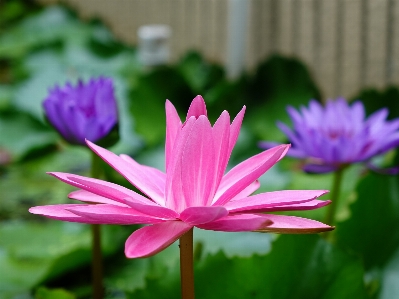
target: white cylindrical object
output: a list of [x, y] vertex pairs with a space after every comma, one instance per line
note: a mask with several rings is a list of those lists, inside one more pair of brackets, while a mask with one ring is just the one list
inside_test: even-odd
[[249, 10], [249, 4], [250, 4], [248, 0], [228, 0], [228, 26], [227, 30], [228, 34], [227, 39], [227, 52], [226, 67], [227, 77], [231, 79], [237, 78], [242, 72], [244, 68], [246, 50], [247, 42], [247, 33]]
[[168, 25], [155, 24], [151, 25], [146, 25], [139, 27], [138, 32], [137, 31], [139, 41], [138, 46], [138, 54], [139, 60], [143, 65], [148, 66], [153, 66], [160, 65], [168, 63], [170, 55], [170, 51], [169, 40], [170, 39], [172, 30]]

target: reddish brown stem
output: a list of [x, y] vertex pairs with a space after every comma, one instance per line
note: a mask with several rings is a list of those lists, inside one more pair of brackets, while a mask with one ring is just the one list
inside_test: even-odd
[[180, 261], [181, 283], [181, 289], [182, 299], [195, 299], [194, 284], [193, 259], [193, 228], [192, 228], [180, 238], [179, 243], [180, 241]]
[[92, 282], [93, 294], [92, 299], [104, 299], [104, 291], [102, 279], [103, 277], [102, 256], [101, 247], [101, 226], [96, 224], [91, 225], [92, 233]]

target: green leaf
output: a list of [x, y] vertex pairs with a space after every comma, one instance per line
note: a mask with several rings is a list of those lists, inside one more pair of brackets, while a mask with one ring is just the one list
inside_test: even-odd
[[351, 100], [361, 100], [365, 106], [366, 114], [369, 115], [378, 110], [384, 108], [388, 108], [389, 112], [388, 120], [389, 119], [399, 118], [399, 88], [391, 86], [382, 91], [374, 89], [367, 89], [362, 91], [356, 96]]
[[0, 57], [9, 58], [21, 58], [35, 48], [39, 48], [45, 45], [53, 44], [54, 42], [66, 40], [71, 41], [84, 38], [84, 26], [80, 25], [67, 11], [67, 10], [58, 6], [51, 6], [30, 17], [23, 19], [23, 21], [8, 30], [0, 36]]
[[216, 64], [212, 64], [207, 61], [197, 52], [188, 52], [181, 60], [176, 67], [195, 94], [202, 94], [215, 85], [219, 81], [224, 77], [224, 71], [222, 67]]
[[272, 234], [261, 234], [253, 232], [238, 232], [234, 233], [228, 232], [218, 232], [207, 230], [196, 229], [194, 236], [194, 247], [201, 252], [195, 252], [195, 256], [199, 257], [201, 255], [205, 256], [209, 254], [215, 254], [222, 250], [227, 257], [249, 257], [255, 254], [262, 255], [270, 252], [273, 239], [276, 237]]
[[178, 276], [179, 262], [179, 249], [177, 243], [175, 243], [156, 255], [148, 258], [140, 259], [128, 259], [124, 256], [119, 260], [113, 263], [113, 267], [108, 272], [106, 279], [105, 278], [107, 289], [112, 290], [128, 292], [133, 292], [139, 289], [144, 290], [147, 286], [147, 279], [159, 280], [166, 281], [170, 278], [174, 279]]
[[399, 283], [398, 285], [399, 277], [399, 247], [398, 249], [386, 265], [382, 271], [381, 276], [381, 285], [380, 292], [378, 298], [381, 299], [387, 299], [396, 298], [399, 293]]
[[62, 289], [48, 289], [44, 287], [41, 287], [36, 291], [35, 295], [35, 299], [76, 299], [76, 297], [72, 294]]
[[29, 115], [11, 111], [10, 112], [2, 113], [0, 119], [0, 130], [2, 133], [0, 140], [0, 146], [10, 152], [14, 160], [18, 160], [25, 156], [30, 152], [34, 150], [39, 150], [49, 146], [57, 141], [58, 137], [52, 129], [44, 125]]
[[[284, 189], [301, 190], [331, 190], [332, 186], [333, 178], [334, 173], [324, 174], [312, 174], [306, 173], [299, 169], [301, 162], [293, 163], [292, 164], [293, 158], [288, 158], [285, 164], [286, 176], [290, 176], [290, 182]], [[357, 165], [352, 165], [346, 169], [343, 175], [341, 190], [339, 196], [337, 209], [335, 219], [337, 222], [341, 222], [351, 217], [351, 212], [349, 206], [356, 200], [355, 191], [358, 182], [361, 178], [362, 171], [364, 171], [364, 166], [359, 164]], [[283, 214], [309, 218], [321, 221], [324, 221], [329, 206], [318, 209], [305, 211], [281, 212]], [[327, 194], [320, 198], [322, 200], [330, 200], [330, 194]]]
[[0, 219], [8, 219], [34, 217], [26, 211], [32, 206], [46, 204], [56, 204], [70, 202], [73, 202], [67, 198], [67, 194], [75, 189], [68, 184], [62, 183], [46, 173], [52, 171], [57, 171], [73, 173], [77, 173], [83, 175], [87, 174], [90, 166], [90, 153], [88, 149], [81, 147], [74, 147], [70, 146], [58, 151], [46, 154], [38, 158], [24, 161], [17, 164], [13, 164], [4, 169], [4, 174], [0, 182], [0, 188], [2, 191], [2, 196], [0, 199]]
[[[55, 220], [40, 223], [16, 221], [0, 222], [0, 263], [2, 266], [2, 274], [0, 277], [0, 294], [6, 294], [10, 298], [19, 294], [23, 294], [38, 284], [77, 268], [90, 263], [91, 259], [91, 249], [90, 226], [88, 225], [56, 221]], [[102, 226], [102, 249], [105, 257], [119, 250], [126, 238], [126, 234], [121, 227], [115, 226]]]
[[286, 123], [290, 123], [288, 115], [286, 111], [286, 106], [291, 105], [297, 108], [302, 104], [307, 105], [310, 99], [320, 99], [320, 94], [308, 71], [302, 63], [295, 59], [291, 58], [284, 58], [280, 56], [273, 56], [258, 66], [251, 88], [252, 96], [256, 101], [256, 105], [248, 106], [247, 120], [258, 139], [270, 141], [282, 141], [287, 140], [285, 136], [276, 126], [276, 121], [281, 121]]
[[33, 10], [31, 9], [34, 7], [28, 7], [32, 4], [30, 2], [28, 5], [23, 1], [13, 0], [5, 2], [3, 2], [1, 7], [0, 14], [0, 29], [5, 30], [6, 30], [7, 26], [29, 13], [29, 9]]
[[[279, 237], [273, 244], [272, 251], [266, 255], [254, 255], [249, 258], [228, 258], [221, 252], [209, 255], [196, 265], [195, 278], [197, 297], [210, 299], [215, 298], [260, 298], [264, 299], [269, 298], [278, 299], [289, 298], [324, 299], [367, 298], [363, 282], [363, 269], [360, 261], [333, 246], [317, 236], [311, 235], [285, 235]], [[129, 294], [128, 298], [178, 298], [180, 291], [180, 281], [177, 268], [161, 279], [147, 278], [147, 288]]]
[[134, 118], [135, 131], [140, 134], [148, 145], [153, 145], [162, 143], [165, 137], [165, 102], [168, 98], [175, 106], [180, 107], [184, 105], [188, 107], [194, 96], [190, 89], [180, 74], [172, 68], [168, 67], [161, 67], [147, 73], [138, 76], [133, 83], [130, 95], [130, 111]]
[[12, 86], [8, 85], [4, 85], [2, 83], [0, 86], [0, 112], [2, 112], [10, 108], [11, 101], [12, 97], [14, 91]]
[[357, 199], [351, 207], [351, 216], [348, 220], [337, 225], [336, 237], [339, 245], [352, 251], [358, 254], [363, 258], [366, 269], [383, 266], [399, 247], [399, 187], [398, 176], [387, 176], [370, 173], [361, 180], [356, 189]]

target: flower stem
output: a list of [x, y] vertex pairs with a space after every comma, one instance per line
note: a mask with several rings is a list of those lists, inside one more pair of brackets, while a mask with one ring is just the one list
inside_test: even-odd
[[181, 283], [181, 289], [182, 299], [195, 299], [194, 287], [194, 283], [193, 260], [193, 227], [181, 237], [179, 241], [180, 245], [180, 261]]
[[341, 186], [344, 170], [344, 168], [340, 168], [334, 173], [333, 184], [331, 191], [331, 195], [330, 197], [331, 203], [329, 206], [325, 220], [325, 223], [329, 225], [333, 225], [335, 221], [335, 217], [336, 211], [338, 204], [339, 197]]
[[102, 259], [101, 244], [101, 226], [96, 224], [91, 224], [92, 240], [92, 277], [93, 299], [102, 299], [104, 296], [104, 291], [102, 279], [103, 275]]
[[[101, 226], [97, 224], [91, 224], [92, 242], [92, 283], [93, 299], [104, 299], [103, 274], [102, 254], [101, 249]], [[94, 178], [100, 178], [102, 175], [101, 160], [93, 151], [92, 155], [91, 176]]]

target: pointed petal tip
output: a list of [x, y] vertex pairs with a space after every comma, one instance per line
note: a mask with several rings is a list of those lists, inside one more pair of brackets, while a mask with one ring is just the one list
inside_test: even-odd
[[246, 106], [244, 105], [241, 110], [237, 113], [236, 118], [238, 117], [241, 118], [241, 122], [243, 118], [246, 111]]
[[264, 226], [266, 227], [256, 230], [253, 231], [255, 232], [265, 233], [286, 234], [308, 234], [321, 233], [331, 231], [335, 229], [335, 226], [330, 226], [326, 225], [325, 227], [309, 228], [296, 229], [286, 228], [274, 229], [270, 229], [269, 226]]
[[64, 173], [60, 172], [46, 172], [46, 174], [50, 175], [56, 178], [58, 178]]
[[171, 101], [167, 99], [166, 98], [165, 104], [165, 108], [167, 111], [169, 107], [170, 108], [175, 109], [175, 107]]
[[202, 95], [197, 95], [193, 100], [193, 101], [197, 101], [205, 103], [204, 98], [203, 99]]
[[85, 143], [89, 145], [89, 144], [93, 144], [93, 142], [92, 142], [86, 138], [85, 139]]
[[33, 214], [40, 214], [37, 212], [37, 208], [39, 207], [36, 206], [34, 207], [32, 207], [28, 209], [29, 212]]
[[97, 146], [97, 145], [90, 141], [91, 140], [85, 139], [86, 144], [91, 148], [95, 146]]
[[192, 101], [188, 110], [187, 116], [186, 119], [190, 118], [191, 116], [200, 117], [198, 116], [203, 115], [207, 116], [206, 104], [202, 96], [201, 95], [197, 95]]
[[315, 220], [293, 216], [278, 215], [272, 214], [265, 214], [274, 223], [268, 226], [263, 226], [253, 231], [266, 233], [289, 234], [307, 234], [324, 232], [333, 230], [336, 227], [331, 226]]

